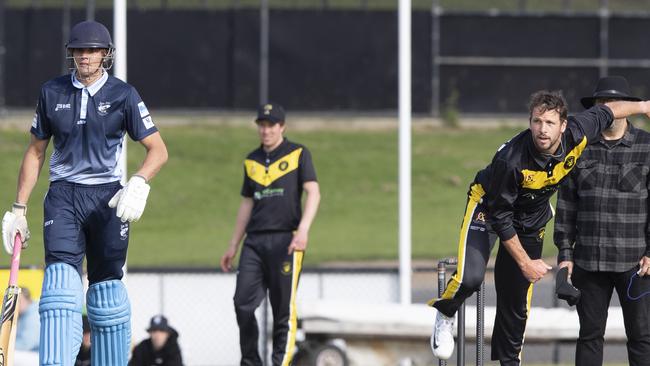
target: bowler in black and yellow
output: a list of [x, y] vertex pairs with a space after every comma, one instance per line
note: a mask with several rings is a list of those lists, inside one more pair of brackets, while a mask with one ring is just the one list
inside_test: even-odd
[[[220, 260], [223, 271], [229, 271], [241, 241], [245, 237], [239, 263], [234, 301], [238, 324], [240, 329], [241, 365], [252, 366], [263, 365], [258, 349], [258, 327], [254, 312], [268, 292], [274, 318], [272, 364], [276, 366], [287, 366], [291, 364], [294, 349], [297, 324], [296, 295], [304, 252], [307, 246], [309, 230], [317, 211], [320, 200], [319, 186], [309, 150], [303, 145], [291, 142], [284, 137], [285, 125], [285, 111], [280, 105], [269, 103], [259, 107], [256, 120], [261, 146], [249, 154], [244, 163], [244, 179], [241, 191], [242, 199], [229, 248]], [[303, 211], [301, 204], [303, 191], [306, 195]]]
[[545, 225], [554, 215], [549, 199], [576, 164], [586, 146], [599, 138], [601, 131], [609, 127], [614, 119], [640, 113], [649, 114], [650, 102], [615, 102], [595, 106], [583, 112], [568, 117], [566, 101], [559, 92], [538, 91], [531, 96], [529, 110], [529, 128], [502, 145], [486, 168], [478, 172], [470, 187], [458, 245], [458, 262], [456, 272], [447, 285], [441, 298], [429, 302], [438, 312], [431, 342], [434, 355], [441, 359], [448, 359], [453, 352], [454, 342], [452, 333], [453, 317], [463, 302], [479, 288], [483, 280], [490, 252], [497, 238], [500, 242], [495, 265], [495, 283], [497, 295], [497, 306], [492, 338], [492, 360], [498, 360], [501, 365], [514, 366], [520, 365], [526, 323], [531, 307], [533, 283], [539, 281], [551, 268], [541, 259]]

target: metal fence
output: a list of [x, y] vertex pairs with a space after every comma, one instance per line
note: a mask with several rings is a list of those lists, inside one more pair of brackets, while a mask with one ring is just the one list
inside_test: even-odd
[[[383, 110], [396, 108], [396, 29], [393, 13], [396, 2], [387, 0], [385, 9], [375, 5], [385, 1], [341, 0], [258, 0], [187, 1], [129, 1], [133, 22], [129, 29], [135, 33], [130, 38], [138, 47], [130, 47], [132, 78], [150, 105], [159, 108], [208, 108], [231, 109], [249, 107], [267, 99], [281, 100], [292, 110]], [[451, 110], [467, 113], [523, 113], [527, 94], [541, 88], [563, 89], [573, 109], [579, 108], [578, 97], [590, 93], [597, 78], [610, 73], [628, 76], [636, 94], [646, 96], [645, 85], [649, 85], [650, 54], [645, 47], [644, 31], [650, 21], [647, 1], [565, 0], [557, 3], [527, 0], [477, 1], [414, 0], [413, 46], [413, 108], [415, 112], [439, 115]], [[59, 42], [52, 43], [50, 27], [61, 29], [61, 39], [65, 41], [71, 23], [85, 10], [85, 18], [106, 17], [112, 1], [0, 1], [0, 95], [0, 110], [10, 99], [21, 106], [32, 106], [38, 86], [54, 72], [50, 64], [64, 52]], [[175, 38], [167, 32], [160, 31], [169, 41], [160, 45], [137, 26], [148, 29], [170, 22], [170, 15], [177, 11], [171, 22], [182, 22], [183, 37], [172, 27]], [[187, 82], [189, 90], [204, 90], [195, 97], [163, 86], [160, 80]], [[186, 53], [179, 53], [179, 47], [189, 50], [199, 49], [203, 55], [194, 57], [188, 66]], [[165, 60], [176, 67], [159, 67], [160, 63], [142, 62], [146, 57]], [[205, 36], [206, 32], [212, 37], [198, 48], [192, 41]], [[188, 68], [212, 70], [198, 78]], [[30, 28], [49, 23], [47, 33]], [[339, 26], [326, 32], [321, 29], [335, 22]], [[15, 19], [3, 19], [10, 9]], [[12, 44], [11, 57], [7, 57], [7, 44]], [[29, 9], [26, 14], [15, 9]]]
[[[133, 311], [132, 326], [134, 344], [146, 338], [146, 328], [151, 317], [159, 313], [165, 314], [180, 334], [179, 342], [182, 349], [184, 361], [187, 366], [235, 365], [239, 363], [239, 336], [232, 299], [235, 287], [235, 275], [206, 270], [131, 270], [126, 279]], [[378, 308], [399, 304], [399, 280], [397, 270], [380, 268], [324, 269], [307, 268], [302, 272], [298, 294], [298, 318], [307, 311], [299, 305], [314, 304], [321, 300], [331, 303], [346, 304], [352, 308], [367, 308], [369, 313]], [[573, 362], [575, 347], [574, 341], [549, 339], [545, 341], [539, 340], [526, 342], [525, 357], [527, 362], [552, 364]], [[438, 274], [433, 266], [415, 268], [413, 274], [413, 302], [422, 305], [436, 294]], [[533, 308], [568, 308], [564, 302], [558, 302], [554, 294], [554, 282], [551, 275], [547, 279], [536, 284], [533, 299]], [[623, 363], [628, 359], [624, 343], [609, 340], [605, 346], [605, 361]], [[490, 266], [486, 275], [485, 296], [485, 305], [493, 310], [496, 303], [492, 269]], [[418, 348], [433, 361], [427, 342], [420, 333], [409, 341], [410, 347]], [[466, 361], [477, 357], [474, 351], [475, 340], [471, 336], [467, 343]], [[471, 296], [466, 304], [473, 309], [477, 306], [476, 296]], [[257, 316], [262, 327], [263, 308], [258, 308]], [[422, 322], [427, 327], [434, 322], [425, 316]], [[376, 342], [391, 338], [376, 334]], [[263, 338], [265, 332], [261, 331], [260, 349], [264, 349]], [[619, 305], [615, 297], [612, 303], [614, 312]], [[493, 323], [493, 314], [485, 318], [487, 323]], [[269, 309], [267, 319], [270, 331], [271, 313]], [[456, 364], [455, 355], [448, 364]], [[447, 276], [451, 275], [452, 268], [447, 268]]]
[[[130, 270], [126, 280], [132, 307], [132, 324], [134, 345], [148, 337], [145, 330], [152, 315], [161, 313], [168, 317], [171, 326], [178, 330], [185, 366], [198, 366], [237, 365], [240, 357], [238, 331], [232, 299], [235, 287], [235, 275], [219, 273], [212, 271], [184, 270], [164, 271], [142, 271]], [[344, 300], [351, 303], [369, 303], [382, 304], [398, 302], [399, 290], [396, 270], [314, 270], [306, 269], [301, 275], [298, 297], [300, 301], [321, 300]], [[258, 317], [261, 323], [263, 309], [259, 308]]]

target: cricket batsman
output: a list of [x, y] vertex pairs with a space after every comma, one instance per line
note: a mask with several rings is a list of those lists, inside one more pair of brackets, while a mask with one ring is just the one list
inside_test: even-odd
[[[81, 275], [84, 256], [86, 257], [89, 287], [86, 296], [87, 313], [92, 332], [91, 361], [93, 366], [114, 366], [127, 364], [130, 348], [131, 327], [130, 322], [131, 314], [127, 291], [121, 280], [128, 247], [130, 222], [137, 221], [142, 215], [150, 189], [149, 182], [167, 161], [167, 150], [147, 108], [134, 87], [108, 74], [115, 50], [106, 26], [94, 21], [84, 21], [73, 26], [66, 46], [71, 73], [48, 81], [42, 86], [31, 128], [31, 140], [24, 155], [18, 178], [16, 201], [5, 215], [2, 223], [4, 248], [9, 253], [13, 253], [12, 237], [19, 231], [24, 242], [29, 238], [26, 216], [28, 201], [43, 165], [47, 146], [53, 140], [49, 171], [50, 186], [44, 201], [44, 226], [45, 271], [39, 308], [41, 329], [39, 355], [40, 365], [73, 366], [82, 340], [82, 316], [83, 294]], [[123, 173], [120, 164], [125, 133], [146, 148], [145, 162], [123, 187], [120, 183]]]

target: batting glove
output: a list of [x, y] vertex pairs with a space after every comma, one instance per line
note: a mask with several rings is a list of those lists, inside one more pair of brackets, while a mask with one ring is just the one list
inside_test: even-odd
[[150, 190], [150, 186], [146, 182], [145, 178], [138, 175], [133, 175], [125, 186], [116, 193], [111, 199], [107, 205], [111, 208], [116, 208], [116, 215], [120, 218], [122, 222], [133, 222], [139, 220], [143, 212], [146, 205], [146, 201]]
[[22, 244], [22, 248], [26, 248], [30, 235], [26, 218], [26, 205], [15, 203], [12, 206], [12, 210], [5, 212], [2, 221], [2, 236], [4, 249], [9, 255], [13, 255], [14, 243], [14, 239], [17, 233], [19, 232]]

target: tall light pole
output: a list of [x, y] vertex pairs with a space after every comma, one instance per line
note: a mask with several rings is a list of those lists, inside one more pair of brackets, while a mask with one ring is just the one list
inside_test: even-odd
[[401, 304], [406, 305], [411, 303], [411, 277], [412, 273], [411, 262], [411, 0], [399, 0], [398, 20], [399, 58], [399, 189], [399, 260], [400, 300]]

